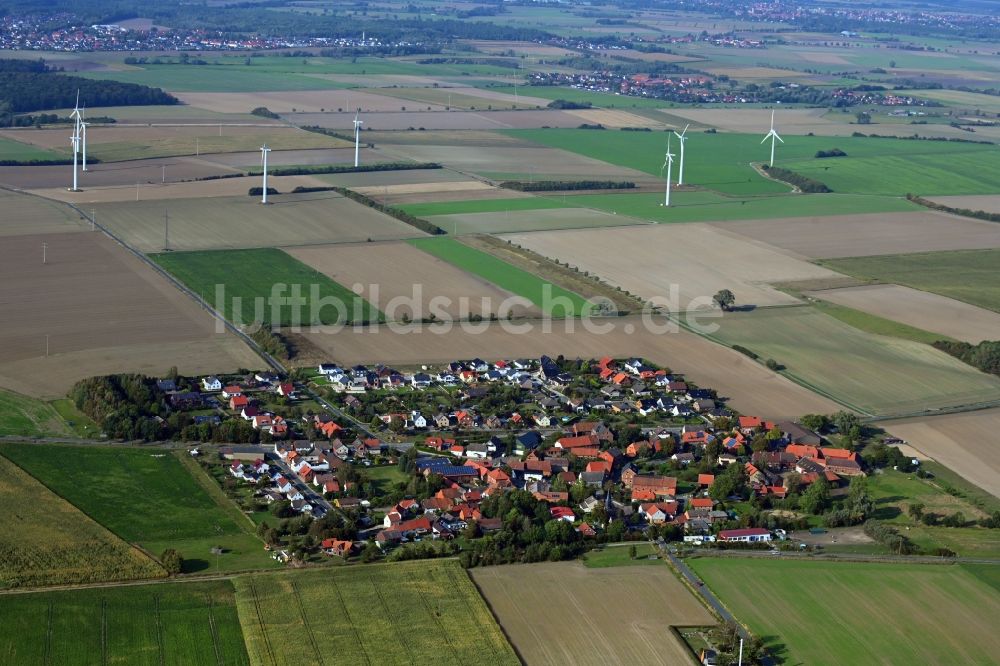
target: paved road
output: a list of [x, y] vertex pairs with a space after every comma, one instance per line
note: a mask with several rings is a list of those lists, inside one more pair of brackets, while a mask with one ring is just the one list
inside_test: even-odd
[[672, 564], [691, 585], [711, 608], [725, 621], [732, 622], [738, 626], [740, 634], [744, 639], [749, 639], [750, 635], [731, 613], [727, 610], [713, 593], [703, 583], [699, 577], [681, 560], [675, 556], [667, 549], [661, 549]]

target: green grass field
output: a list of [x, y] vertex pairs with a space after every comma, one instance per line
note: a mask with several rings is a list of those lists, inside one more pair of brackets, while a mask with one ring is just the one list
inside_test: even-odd
[[[870, 194], [902, 196], [908, 193], [927, 194], [988, 194], [996, 191], [1000, 178], [1000, 153], [991, 145], [952, 142], [856, 137], [815, 137], [789, 135], [777, 150], [776, 164], [824, 182], [834, 191], [841, 194]], [[685, 183], [728, 194], [744, 195], [788, 192], [788, 187], [760, 176], [750, 166], [750, 162], [765, 162], [769, 157], [769, 148], [759, 142], [767, 128], [763, 128], [760, 135], [717, 133], [690, 133], [686, 148]], [[667, 138], [664, 133], [549, 129], [505, 130], [509, 135], [655, 175], [660, 175]], [[816, 151], [841, 148], [849, 157], [821, 159], [814, 158]], [[679, 149], [674, 140], [672, 150], [677, 156], [674, 168], [675, 179], [679, 169]]]
[[324, 78], [239, 65], [219, 66], [147, 65], [139, 69], [119, 71], [81, 72], [77, 74], [86, 78], [104, 80], [108, 79], [126, 83], [132, 83], [159, 88], [172, 92], [244, 92], [325, 90], [343, 88], [343, 84]]
[[75, 405], [71, 399], [65, 398], [53, 401], [50, 404], [66, 425], [77, 437], [86, 438], [91, 438], [98, 437], [101, 431], [100, 427], [88, 416], [79, 410]]
[[476, 664], [514, 665], [520, 663], [465, 571], [453, 559], [331, 569], [272, 576], [246, 576], [235, 579], [240, 620], [252, 666], [293, 666], [318, 663], [371, 664]]
[[[233, 322], [246, 324], [260, 322], [271, 325], [309, 324], [315, 322], [334, 324], [339, 322], [370, 321], [379, 319], [382, 315], [372, 305], [343, 286], [278, 249], [264, 249], [182, 252], [155, 254], [151, 258], [197, 293], [207, 295], [208, 300], [218, 307], [213, 298], [218, 285], [225, 285], [225, 306], [221, 311]], [[288, 302], [293, 296], [299, 307]]]
[[[234, 507], [208, 492], [202, 482], [192, 475], [175, 453], [153, 449], [21, 445], [0, 443], [0, 452], [89, 516], [129, 542], [136, 543], [157, 556], [167, 548], [176, 548], [185, 559], [185, 570], [189, 572], [271, 566], [274, 562], [264, 553], [262, 543], [250, 532], [252, 525], [234, 513]], [[210, 549], [218, 545], [228, 551], [220, 556], [210, 555]]]
[[952, 406], [971, 405], [1000, 399], [1000, 378], [985, 374], [929, 346], [912, 341], [870, 334], [808, 307], [796, 307], [732, 314], [724, 318], [715, 337], [730, 345], [741, 345], [756, 353], [763, 359], [771, 358], [786, 367], [786, 372], [806, 385], [866, 412], [876, 415], [899, 415]]
[[230, 580], [36, 593], [5, 596], [0, 604], [0, 662], [7, 664], [59, 664], [63, 666], [91, 666], [97, 664], [127, 664], [131, 666], [187, 666], [197, 664], [241, 666], [249, 663], [237, 614], [234, 591]]
[[796, 194], [750, 197], [729, 197], [706, 191], [674, 192], [671, 196], [671, 205], [668, 209], [662, 206], [664, 195], [659, 193], [605, 194], [566, 196], [566, 205], [588, 207], [655, 222], [701, 222], [775, 218], [901, 212], [916, 210], [917, 206], [902, 198], [844, 194]]
[[[0, 160], [11, 160], [24, 161], [43, 160], [66, 159], [66, 155], [61, 154], [0, 136]], [[67, 150], [70, 144], [67, 140]]]
[[1000, 264], [1000, 249], [939, 252], [836, 259], [823, 261], [822, 264], [834, 270], [852, 275], [859, 278], [903, 285], [949, 297], [988, 309], [1000, 312], [1000, 283], [997, 279], [997, 268]]
[[403, 204], [397, 207], [417, 217], [493, 212], [537, 210], [568, 207], [560, 199], [532, 196], [533, 197], [478, 200], [467, 200], [421, 203]]
[[813, 304], [816, 310], [833, 317], [850, 326], [871, 334], [900, 338], [926, 344], [931, 344], [937, 341], [949, 340], [948, 336], [930, 332], [875, 315], [848, 307], [823, 301], [818, 301]]
[[[572, 316], [584, 313], [586, 306], [586, 299], [574, 293], [547, 282], [528, 272], [510, 265], [491, 255], [463, 244], [453, 238], [429, 238], [407, 241], [416, 247], [454, 265], [463, 270], [486, 279], [501, 288], [527, 299], [541, 308], [547, 314], [554, 316]], [[558, 303], [548, 303], [544, 293], [550, 289], [551, 298], [570, 303], [569, 309]]]
[[776, 650], [786, 664], [992, 664], [1000, 647], [1000, 633], [995, 631], [995, 619], [1000, 610], [1000, 595], [996, 595], [997, 567], [990, 569], [950, 565], [815, 562], [792, 560], [698, 558], [688, 563], [731, 611]]
[[69, 435], [70, 431], [58, 412], [53, 406], [43, 401], [16, 393], [0, 390], [0, 436], [12, 436], [41, 437], [55, 435]]
[[623, 566], [664, 564], [662, 559], [649, 559], [650, 555], [657, 554], [657, 549], [647, 541], [634, 544], [636, 551], [636, 559], [631, 558], [629, 545], [606, 546], [602, 548], [590, 551], [584, 555], [583, 560], [584, 565], [591, 568], [599, 568]]
[[56, 495], [12, 462], [0, 456], [0, 551], [0, 588], [155, 578], [166, 574], [159, 565], [80, 512], [77, 508]]

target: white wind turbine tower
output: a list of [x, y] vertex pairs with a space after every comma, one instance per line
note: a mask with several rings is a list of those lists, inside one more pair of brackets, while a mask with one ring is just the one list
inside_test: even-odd
[[262, 159], [261, 157], [263, 183], [262, 181], [262, 197], [261, 204], [267, 204], [267, 196], [268, 192], [267, 179], [267, 154], [272, 150], [265, 145], [261, 146]]
[[665, 196], [663, 206], [669, 207], [670, 203], [672, 168], [673, 162], [675, 155], [670, 152], [670, 135], [668, 134], [667, 150], [665, 156], [665, 160], [661, 169], [661, 176], [663, 172], [666, 168], [667, 174]]
[[686, 133], [690, 125], [688, 124], [681, 133], [673, 132], [674, 135], [678, 138], [680, 145], [680, 151], [679, 155], [680, 157], [679, 166], [678, 185], [683, 185], [684, 181], [684, 169], [685, 147], [686, 139], [687, 141]]
[[85, 112], [85, 106], [81, 111], [79, 123], [82, 147], [82, 171], [87, 172], [87, 125], [84, 120]]
[[78, 184], [78, 157], [80, 150], [80, 129], [81, 117], [79, 107], [79, 92], [78, 90], [76, 104], [73, 111], [69, 116], [75, 120], [73, 133], [71, 136], [71, 141], [73, 156], [73, 181], [71, 191], [75, 192], [79, 191]]
[[360, 135], [360, 129], [364, 122], [359, 120], [359, 115], [360, 109], [359, 109], [353, 122], [355, 133], [355, 153], [354, 166], [359, 167], [359, 157]]
[[761, 143], [761, 144], [765, 143], [768, 139], [771, 139], [771, 149], [769, 166], [773, 168], [774, 161], [776, 140], [782, 143], [785, 143], [783, 141], [774, 128], [774, 110], [772, 110], [770, 131], [765, 136]]

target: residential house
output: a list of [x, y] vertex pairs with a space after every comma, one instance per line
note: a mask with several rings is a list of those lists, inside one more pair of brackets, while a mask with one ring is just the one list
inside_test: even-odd
[[332, 556], [336, 556], [344, 558], [350, 555], [354, 547], [354, 542], [346, 540], [340, 540], [332, 539], [326, 539], [321, 542], [321, 547], [325, 554]]
[[203, 390], [207, 392], [218, 392], [222, 390], [223, 386], [221, 381], [218, 377], [210, 376], [209, 377], [203, 378], [201, 382]]

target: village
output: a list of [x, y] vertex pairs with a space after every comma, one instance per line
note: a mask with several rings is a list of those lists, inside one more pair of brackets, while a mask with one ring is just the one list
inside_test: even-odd
[[[760, 508], [798, 508], [798, 498], [815, 485], [831, 498], [846, 495], [852, 478], [865, 475], [864, 463], [855, 451], [828, 445], [817, 432], [791, 421], [772, 422], [758, 415], [736, 415], [711, 389], [695, 387], [680, 376], [639, 359], [580, 361], [543, 357], [539, 359], [469, 360], [404, 372], [385, 367], [318, 365], [307, 381], [289, 382], [263, 372], [252, 390], [211, 376], [201, 380], [202, 402], [215, 400], [228, 418], [245, 420], [261, 435], [261, 445], [220, 447], [230, 478], [251, 493], [253, 505], [287, 526], [264, 537], [280, 561], [319, 555], [370, 560], [434, 542], [418, 556], [458, 553], [478, 539], [510, 528], [496, 498], [512, 492], [532, 504], [529, 514], [572, 527], [574, 548], [606, 541], [657, 539], [717, 547], [769, 547], [805, 521], [779, 518], [780, 510], [761, 520]], [[261, 408], [271, 394], [297, 401], [312, 393], [328, 409], [292, 417]], [[298, 539], [288, 522], [306, 517], [326, 524], [325, 538]], [[193, 400], [187, 393], [177, 393], [175, 404]]]

